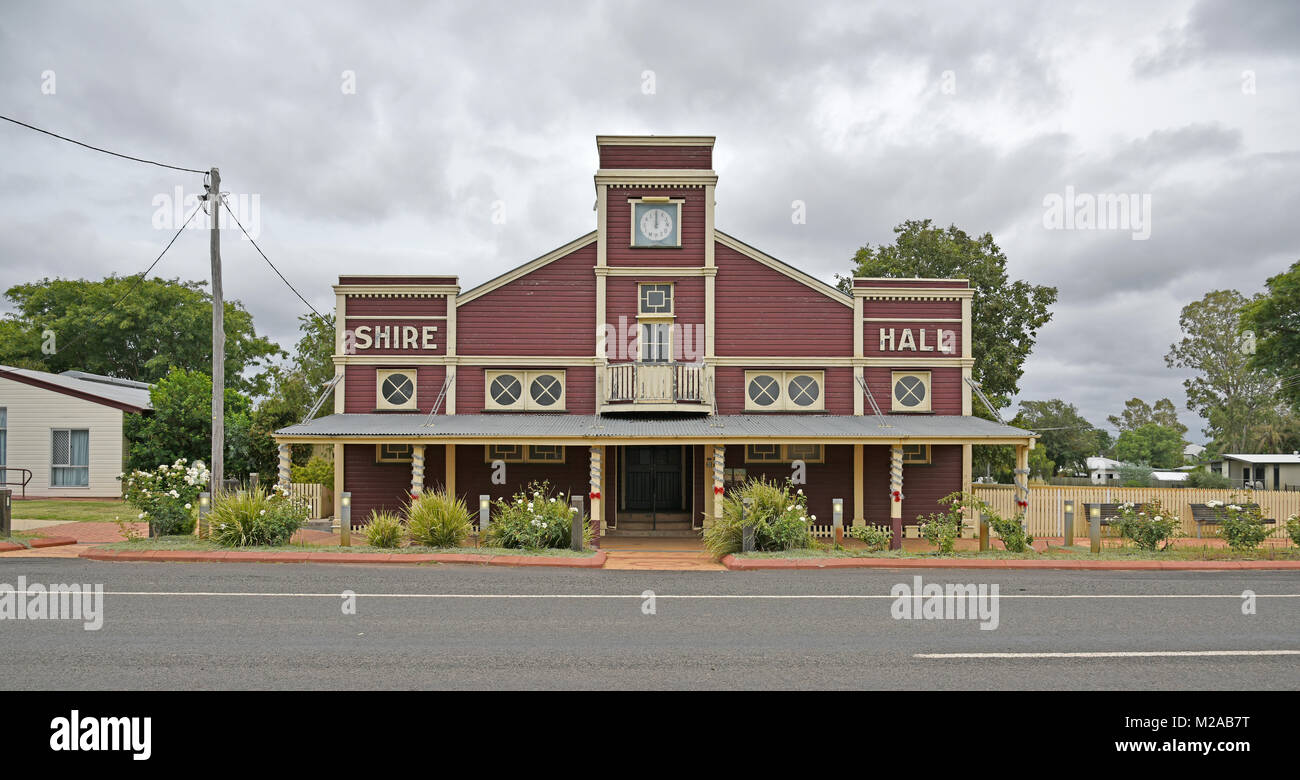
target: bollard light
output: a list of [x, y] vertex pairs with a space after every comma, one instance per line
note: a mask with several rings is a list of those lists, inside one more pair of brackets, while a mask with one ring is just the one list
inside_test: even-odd
[[351, 497], [350, 492], [342, 492], [340, 502], [340, 546], [351, 546]]
[[836, 543], [842, 543], [844, 534], [843, 529], [843, 499], [839, 498], [833, 498], [832, 502], [833, 538]]
[[479, 531], [480, 535], [486, 532], [489, 524], [490, 516], [490, 495], [479, 495]]
[[748, 522], [748, 517], [751, 513], [753, 502], [751, 497], [747, 496], [742, 499], [741, 519], [742, 529], [742, 552], [752, 552], [755, 547], [755, 531], [753, 525]]
[[1063, 543], [1067, 548], [1074, 545], [1075, 499], [1068, 499], [1063, 502]]
[[1090, 551], [1094, 554], [1100, 553], [1101, 546], [1100, 535], [1101, 505], [1089, 505], [1090, 535]]
[[211, 511], [211, 492], [201, 492], [198, 497], [198, 520], [195, 526], [195, 535], [200, 538], [206, 538], [208, 527], [208, 517]]
[[571, 506], [575, 511], [571, 512], [572, 517], [571, 534], [571, 549], [575, 551], [581, 551], [583, 548], [583, 540], [584, 498], [580, 495], [571, 495], [570, 500]]

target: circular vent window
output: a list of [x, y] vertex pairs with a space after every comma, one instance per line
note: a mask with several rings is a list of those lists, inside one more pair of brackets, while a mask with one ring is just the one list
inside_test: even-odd
[[535, 378], [530, 385], [530, 397], [533, 402], [541, 406], [552, 406], [559, 401], [563, 391], [561, 382], [553, 375], [543, 375]]
[[411, 400], [414, 393], [414, 383], [410, 376], [405, 374], [391, 374], [384, 379], [381, 388], [381, 393], [385, 402], [392, 406], [406, 406]]
[[780, 395], [780, 387], [778, 381], [770, 375], [757, 375], [750, 380], [747, 391], [750, 400], [756, 405], [766, 407], [775, 404]]
[[808, 375], [798, 375], [789, 380], [787, 391], [789, 398], [798, 407], [811, 407], [817, 404], [820, 394], [819, 386], [815, 377]]
[[511, 406], [520, 400], [522, 387], [520, 381], [517, 377], [509, 375], [502, 375], [494, 378], [491, 383], [489, 392], [493, 402], [501, 406]]
[[922, 406], [925, 402], [927, 390], [924, 382], [921, 378], [914, 376], [902, 376], [895, 383], [893, 391], [895, 402], [900, 406], [906, 408], [916, 408]]

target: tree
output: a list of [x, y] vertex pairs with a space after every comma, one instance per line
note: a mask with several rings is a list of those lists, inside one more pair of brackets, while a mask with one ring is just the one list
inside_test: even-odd
[[[1022, 280], [1009, 281], [1006, 257], [988, 232], [975, 239], [956, 227], [937, 228], [928, 220], [908, 220], [895, 228], [896, 238], [893, 245], [864, 246], [855, 253], [853, 276], [903, 278], [967, 278], [973, 288], [971, 337], [974, 362], [973, 377], [996, 406], [1005, 407], [1017, 392], [1024, 363], [1036, 341], [1037, 331], [1051, 319], [1050, 306], [1058, 299], [1055, 287], [1033, 285]], [[840, 277], [840, 289], [851, 290], [852, 279]], [[976, 413], [992, 419], [992, 415], [977, 409]]]
[[1035, 449], [1043, 449], [1047, 458], [1054, 463], [1058, 470], [1074, 473], [1086, 471], [1086, 457], [1102, 454], [1110, 449], [1111, 439], [1108, 433], [1094, 426], [1080, 415], [1076, 407], [1059, 399], [1050, 399], [1043, 401], [1022, 401], [1019, 413], [1011, 424], [1039, 433], [1040, 437]]
[[1030, 470], [1030, 476], [1045, 480], [1055, 475], [1056, 471], [1056, 465], [1043, 447], [1037, 446], [1029, 451], [1028, 465]]
[[1118, 460], [1129, 463], [1145, 463], [1157, 468], [1175, 468], [1182, 465], [1184, 443], [1181, 435], [1175, 429], [1152, 422], [1140, 426], [1134, 429], [1122, 431], [1115, 445], [1115, 455]]
[[[113, 276], [100, 281], [51, 279], [12, 287], [4, 294], [16, 310], [0, 322], [0, 362], [24, 365], [55, 373], [71, 369], [153, 383], [164, 377], [173, 366], [210, 374], [212, 300], [203, 282]], [[257, 395], [267, 389], [261, 375], [249, 373], [282, 353], [278, 346], [255, 332], [252, 317], [238, 301], [225, 301], [226, 370], [227, 386]]]
[[[177, 368], [167, 373], [149, 392], [153, 412], [125, 416], [125, 433], [129, 443], [128, 464], [130, 468], [148, 470], [163, 464], [169, 464], [180, 458], [207, 461], [211, 451], [211, 377], [204, 373]], [[247, 396], [232, 388], [225, 388], [226, 447], [225, 460], [227, 473], [231, 476], [246, 476], [250, 466], [247, 443], [249, 438], [251, 404]]]
[[1161, 398], [1153, 406], [1136, 397], [1126, 401], [1124, 410], [1119, 416], [1111, 415], [1107, 418], [1110, 424], [1121, 432], [1134, 430], [1145, 425], [1154, 423], [1175, 430], [1181, 436], [1186, 434], [1188, 428], [1180, 422], [1173, 402], [1167, 398]]
[[1168, 367], [1192, 369], [1196, 375], [1184, 381], [1188, 409], [1196, 412], [1208, 422], [1203, 431], [1212, 438], [1218, 452], [1244, 452], [1250, 448], [1252, 427], [1280, 412], [1276, 377], [1270, 370], [1253, 367], [1248, 347], [1243, 349], [1241, 311], [1252, 302], [1235, 290], [1217, 290], [1184, 307], [1178, 320], [1184, 337], [1172, 346], [1165, 358]]
[[[271, 435], [275, 430], [300, 422], [316, 401], [335, 372], [333, 361], [335, 329], [333, 316], [321, 317], [305, 315], [299, 317], [301, 337], [297, 343], [291, 366], [274, 366], [268, 373], [268, 379], [273, 391], [261, 401], [251, 416], [249, 435], [249, 455], [251, 470], [266, 474], [275, 473], [278, 468], [278, 449]], [[311, 447], [294, 447], [293, 460], [297, 463], [306, 463]], [[316, 412], [316, 418], [333, 413], [333, 406], [326, 400]]]
[[1248, 302], [1241, 310], [1241, 328], [1254, 332], [1255, 352], [1250, 362], [1252, 368], [1270, 372], [1281, 379], [1280, 395], [1296, 409], [1300, 411], [1300, 262], [1296, 262], [1286, 272], [1269, 278], [1266, 283], [1266, 292]]

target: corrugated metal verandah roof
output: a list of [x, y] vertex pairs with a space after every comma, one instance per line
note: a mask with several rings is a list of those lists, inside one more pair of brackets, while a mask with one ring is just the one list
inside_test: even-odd
[[760, 414], [705, 416], [638, 416], [505, 413], [428, 416], [424, 414], [335, 414], [275, 431], [276, 439], [300, 441], [365, 438], [385, 439], [560, 440], [687, 440], [712, 442], [782, 440], [855, 440], [872, 439], [882, 441], [945, 439], [1023, 441], [1034, 436], [1032, 432], [975, 417], [932, 415], [838, 415]]

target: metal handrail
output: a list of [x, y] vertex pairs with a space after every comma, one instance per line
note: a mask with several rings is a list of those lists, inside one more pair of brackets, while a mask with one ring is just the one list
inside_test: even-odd
[[[21, 485], [22, 493], [22, 497], [25, 498], [25, 490], [27, 485], [33, 477], [33, 472], [29, 469], [18, 467], [13, 467], [0, 465], [0, 474], [3, 474], [4, 479], [0, 481], [0, 485], [6, 486], [13, 485]], [[8, 479], [8, 471], [18, 471], [23, 472], [24, 476], [21, 482], [13, 482]]]

